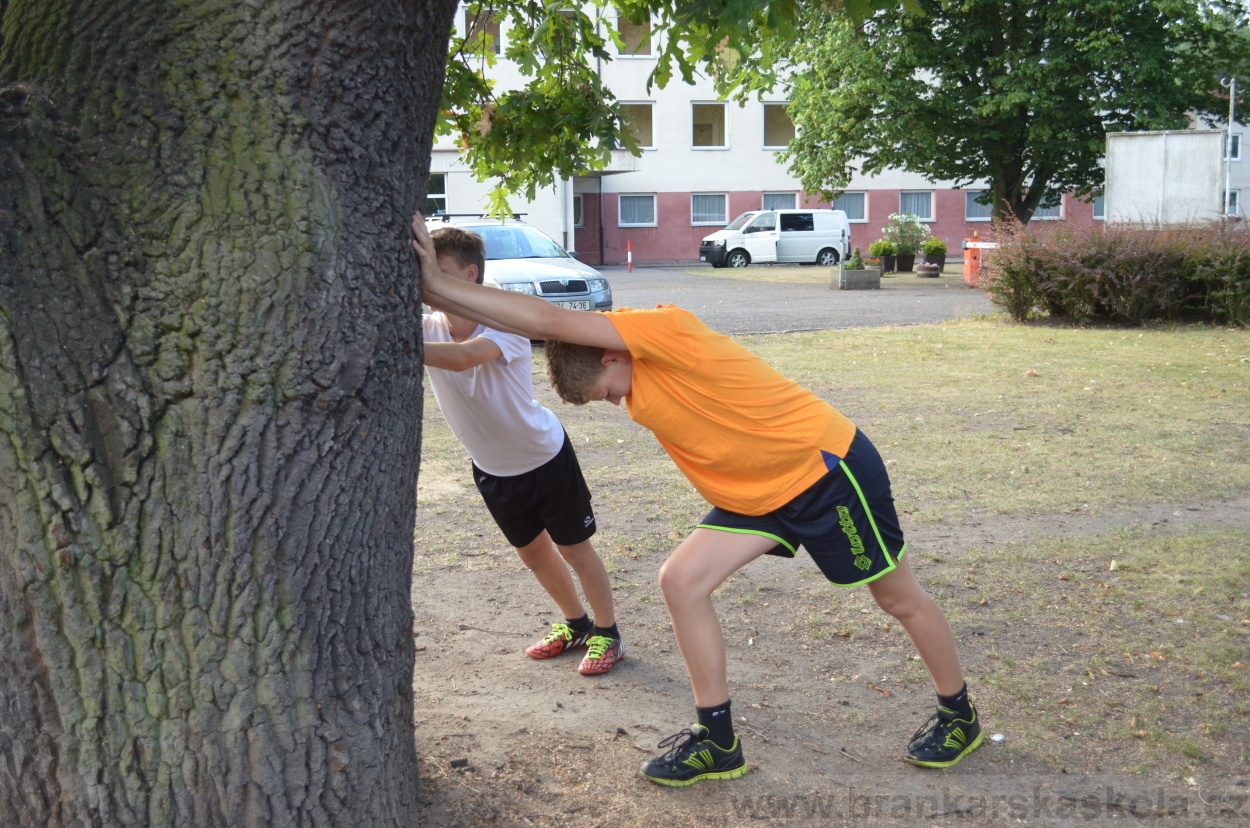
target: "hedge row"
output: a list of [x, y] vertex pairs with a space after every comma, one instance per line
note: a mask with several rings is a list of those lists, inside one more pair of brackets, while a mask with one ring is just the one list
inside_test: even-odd
[[1013, 222], [996, 223], [992, 236], [999, 246], [984, 261], [982, 283], [993, 302], [1019, 321], [1042, 314], [1083, 322], [1102, 319], [1136, 326], [1148, 320], [1188, 320], [1250, 326], [1250, 233], [1231, 222], [1191, 225], [1145, 226], [1141, 225], [1075, 226], [1057, 224], [1027, 227]]

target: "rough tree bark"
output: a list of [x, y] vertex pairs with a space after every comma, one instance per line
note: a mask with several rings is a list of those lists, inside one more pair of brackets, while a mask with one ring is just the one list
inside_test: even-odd
[[406, 219], [423, 194], [454, 0], [0, 0], [0, 826], [416, 825], [416, 763], [412, 727], [411, 549], [421, 418], [419, 296]]

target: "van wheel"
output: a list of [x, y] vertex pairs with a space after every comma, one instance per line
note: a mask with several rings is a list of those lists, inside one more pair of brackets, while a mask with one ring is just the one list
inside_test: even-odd
[[831, 248], [825, 248], [820, 251], [816, 260], [816, 264], [822, 266], [833, 266], [837, 264], [839, 260], [839, 256], [835, 250]]
[[750, 263], [750, 255], [744, 250], [738, 249], [729, 253], [726, 260], [727, 266], [734, 268], [746, 268]]

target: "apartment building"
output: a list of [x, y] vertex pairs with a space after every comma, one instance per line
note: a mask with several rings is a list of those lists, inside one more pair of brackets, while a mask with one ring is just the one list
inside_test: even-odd
[[[976, 202], [985, 185], [962, 188], [899, 170], [854, 178], [833, 204], [807, 192], [777, 157], [794, 135], [783, 92], [742, 105], [718, 99], [711, 80], [701, 79], [691, 86], [674, 79], [665, 89], [646, 89], [658, 49], [649, 28], [615, 21], [627, 44], [617, 58], [602, 67], [603, 78], [624, 105], [642, 152], [640, 158], [618, 150], [607, 170], [563, 182], [529, 202], [514, 198], [512, 207], [590, 264], [621, 264], [630, 256], [634, 262], [697, 261], [700, 239], [749, 209], [830, 206], [847, 211], [852, 230], [851, 244], [864, 250], [878, 237], [890, 214], [904, 212], [919, 216], [956, 256], [962, 240], [988, 228], [989, 208]], [[478, 183], [459, 159], [459, 148], [449, 140], [434, 147], [430, 185], [432, 207], [458, 213], [484, 211], [489, 184]], [[1060, 205], [1037, 211], [1034, 221], [1094, 222], [1103, 219], [1101, 198], [1089, 204], [1066, 193]], [[515, 68], [503, 57], [491, 71], [502, 88], [521, 83]], [[488, 35], [501, 45], [508, 36], [507, 27], [490, 24]], [[462, 8], [456, 23], [462, 33], [475, 23]], [[1240, 163], [1240, 135], [1233, 142], [1234, 165]]]

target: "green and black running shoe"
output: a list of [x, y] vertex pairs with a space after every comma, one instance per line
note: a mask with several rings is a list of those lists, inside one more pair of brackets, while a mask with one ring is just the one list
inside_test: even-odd
[[910, 741], [905, 759], [915, 765], [934, 768], [946, 768], [955, 764], [982, 744], [983, 736], [975, 707], [970, 702], [971, 718], [966, 720], [949, 708], [939, 706], [938, 711], [925, 722]]
[[670, 748], [665, 754], [647, 761], [641, 768], [641, 775], [653, 782], [667, 786], [684, 787], [702, 780], [731, 780], [745, 775], [748, 770], [741, 748], [740, 738], [736, 735], [731, 749], [723, 749], [707, 738], [710, 732], [704, 726], [696, 724], [690, 728], [666, 738], [657, 745], [659, 749]]

